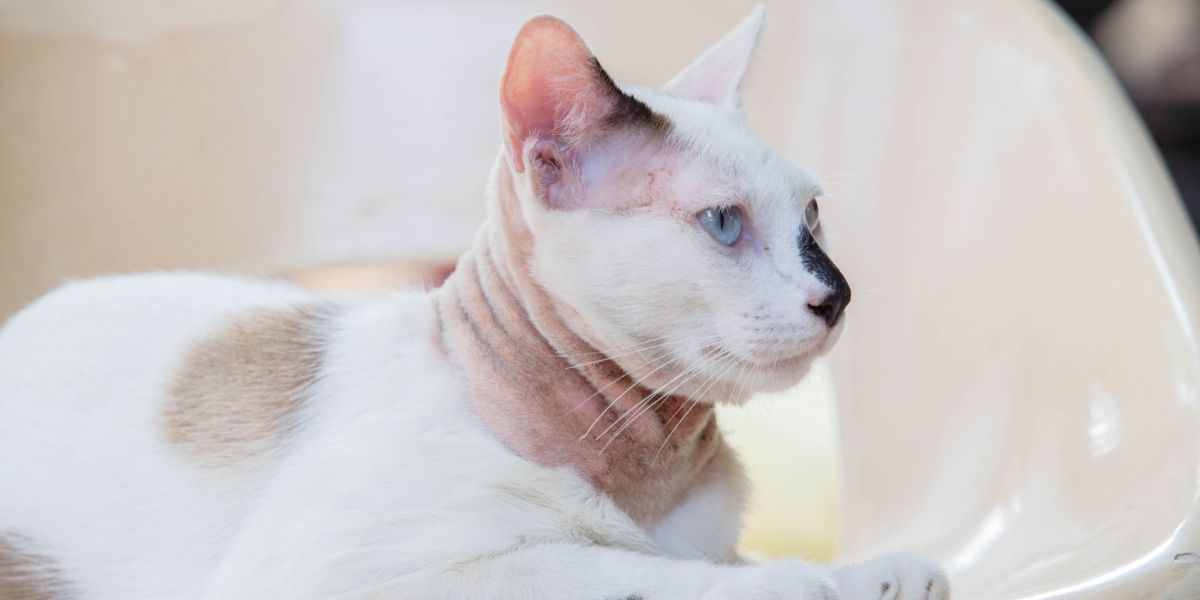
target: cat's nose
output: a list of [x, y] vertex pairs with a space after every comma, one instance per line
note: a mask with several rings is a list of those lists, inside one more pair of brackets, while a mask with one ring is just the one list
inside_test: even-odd
[[831, 328], [835, 326], [843, 313], [850, 300], [851, 294], [849, 286], [843, 285], [838, 285], [818, 303], [814, 304], [809, 304], [808, 307], [814, 314], [823, 320]]

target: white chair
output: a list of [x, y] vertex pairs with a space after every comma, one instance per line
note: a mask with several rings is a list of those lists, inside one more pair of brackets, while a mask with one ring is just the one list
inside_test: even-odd
[[842, 260], [859, 289], [850, 328], [834, 361], [841, 418], [845, 518], [841, 554], [858, 557], [890, 547], [916, 548], [945, 562], [960, 597], [996, 599], [1103, 598], [1200, 598], [1200, 536], [1195, 522], [1200, 464], [1200, 349], [1196, 344], [1200, 263], [1195, 236], [1152, 143], [1094, 50], [1064, 16], [1040, 1], [915, 3], [878, 14], [869, 25], [856, 24], [848, 6], [818, 26], [812, 16], [797, 36], [827, 51], [831, 64], [802, 66], [799, 85], [827, 101], [802, 103], [797, 111], [816, 139], [797, 142], [795, 155], [828, 162], [858, 176], [839, 182], [844, 202], [829, 202]]

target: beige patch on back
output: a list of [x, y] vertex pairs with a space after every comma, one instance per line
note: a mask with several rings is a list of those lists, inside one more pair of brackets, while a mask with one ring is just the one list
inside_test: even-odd
[[172, 444], [208, 466], [226, 466], [264, 455], [281, 446], [296, 423], [298, 410], [319, 374], [324, 346], [324, 326], [331, 311], [325, 304], [281, 309], [259, 309], [240, 315], [216, 333], [202, 340], [189, 350], [170, 390], [170, 397], [164, 412], [165, 438]]
[[0, 532], [0, 600], [52, 600], [70, 596], [70, 587], [61, 576], [53, 561], [47, 557], [27, 550], [28, 544], [23, 542], [22, 538]]

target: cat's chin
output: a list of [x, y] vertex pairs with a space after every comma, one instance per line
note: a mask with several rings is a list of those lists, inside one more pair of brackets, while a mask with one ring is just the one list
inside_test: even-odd
[[755, 370], [756, 375], [750, 385], [755, 393], [767, 393], [783, 391], [795, 386], [808, 374], [814, 361], [828, 352], [837, 342], [844, 328], [844, 320], [830, 330], [825, 337], [808, 350], [791, 356], [769, 357], [759, 360]]
[[805, 353], [799, 355], [772, 361], [766, 364], [760, 369], [752, 384], [755, 392], [762, 392], [766, 393], [782, 391], [795, 386], [808, 374], [813, 361], [820, 353]]
[[798, 385], [809, 372], [814, 361], [828, 352], [837, 342], [843, 329], [842, 323], [838, 323], [820, 343], [808, 351], [789, 356], [779, 357], [769, 357], [758, 361], [754, 373], [746, 385], [749, 389], [749, 393], [768, 393], [784, 391]]
[[694, 401], [712, 404], [742, 405], [746, 403], [756, 394], [778, 392], [793, 388], [808, 374], [814, 359], [821, 353], [806, 353], [800, 355], [769, 361], [763, 361], [754, 366], [749, 373], [734, 377], [733, 381], [727, 381], [711, 386], [702, 398], [692, 397]]

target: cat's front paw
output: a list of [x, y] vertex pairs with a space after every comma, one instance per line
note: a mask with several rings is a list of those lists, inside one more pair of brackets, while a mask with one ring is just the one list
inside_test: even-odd
[[799, 561], [782, 560], [761, 564], [736, 567], [729, 575], [703, 596], [703, 600], [839, 600], [835, 582], [823, 570]]
[[832, 571], [840, 600], [948, 600], [950, 596], [948, 582], [944, 571], [936, 564], [915, 555], [904, 553], [896, 553], [881, 556], [860, 564], [837, 567]]

